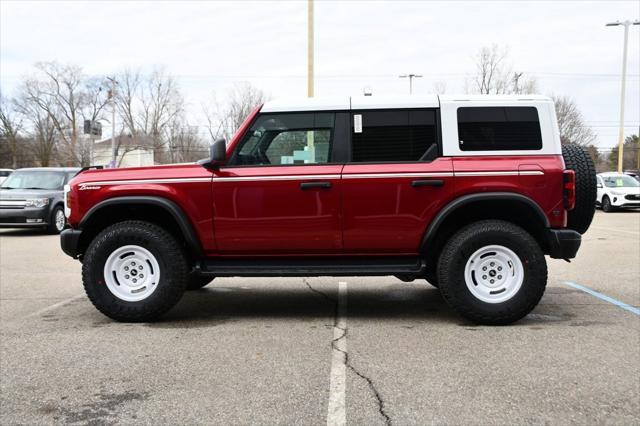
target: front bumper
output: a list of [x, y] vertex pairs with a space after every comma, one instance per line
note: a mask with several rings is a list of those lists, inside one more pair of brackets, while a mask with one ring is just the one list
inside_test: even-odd
[[560, 259], [570, 259], [575, 257], [581, 244], [581, 234], [575, 231], [567, 229], [547, 229], [547, 237], [550, 257]]
[[0, 228], [27, 228], [47, 226], [50, 218], [50, 206], [40, 208], [0, 209]]
[[82, 232], [81, 230], [71, 229], [66, 229], [61, 232], [60, 237], [60, 241], [61, 247], [64, 253], [73, 258], [76, 259], [80, 256], [79, 249], [79, 243]]

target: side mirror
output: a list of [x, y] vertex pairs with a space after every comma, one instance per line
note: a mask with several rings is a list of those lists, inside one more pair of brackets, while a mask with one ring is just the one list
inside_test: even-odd
[[209, 158], [198, 161], [198, 165], [199, 164], [206, 168], [211, 169], [216, 169], [225, 162], [226, 158], [226, 139], [219, 139], [209, 146]]
[[600, 183], [597, 183], [597, 188], [601, 188], [604, 186]]
[[210, 159], [212, 164], [220, 164], [225, 162], [226, 158], [226, 139], [217, 139], [214, 143], [210, 145]]

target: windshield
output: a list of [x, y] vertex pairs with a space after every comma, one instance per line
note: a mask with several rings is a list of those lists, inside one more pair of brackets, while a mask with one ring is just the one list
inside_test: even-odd
[[620, 187], [636, 187], [640, 186], [640, 182], [639, 182], [634, 178], [630, 176], [626, 175], [618, 175], [616, 176], [603, 176], [602, 178], [606, 186], [611, 188]]
[[34, 189], [57, 190], [62, 189], [64, 184], [65, 176], [65, 172], [47, 171], [15, 171], [3, 182], [0, 188], [5, 189]]

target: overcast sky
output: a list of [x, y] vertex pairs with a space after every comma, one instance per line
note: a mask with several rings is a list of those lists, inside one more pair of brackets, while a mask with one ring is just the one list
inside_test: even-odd
[[[414, 83], [414, 94], [430, 94], [436, 81], [445, 81], [447, 94], [464, 93], [465, 81], [474, 70], [473, 57], [479, 48], [496, 43], [508, 48], [514, 69], [536, 76], [540, 93], [568, 95], [576, 100], [587, 121], [599, 135], [599, 146], [606, 147], [616, 143], [622, 57], [623, 27], [604, 27], [609, 21], [640, 18], [640, 1], [498, 1], [316, 1], [316, 95], [360, 95], [366, 85], [376, 94], [408, 93], [408, 82], [396, 77], [407, 72], [425, 75]], [[78, 64], [90, 75], [108, 75], [128, 67], [151, 68], [155, 65], [166, 65], [169, 72], [176, 75], [187, 98], [194, 123], [202, 122], [199, 106], [214, 90], [221, 101], [226, 90], [237, 82], [248, 81], [274, 97], [306, 96], [306, 1], [28, 1], [0, 0], [0, 83], [3, 93], [12, 94], [21, 77], [32, 72], [34, 62], [53, 60]], [[637, 134], [640, 120], [640, 26], [630, 27], [625, 132]]]

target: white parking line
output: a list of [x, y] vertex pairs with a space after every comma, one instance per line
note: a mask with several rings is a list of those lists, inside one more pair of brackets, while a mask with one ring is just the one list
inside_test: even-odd
[[636, 315], [640, 315], [640, 309], [613, 298], [609, 296], [603, 294], [584, 286], [573, 282], [568, 281], [564, 281], [565, 284], [569, 286], [582, 291], [602, 300], [617, 306], [630, 312]]
[[30, 314], [25, 317], [27, 318], [36, 317], [53, 310], [71, 303], [81, 298], [85, 297], [85, 293], [81, 293], [71, 298], [46, 307], [42, 309]]
[[347, 299], [347, 282], [339, 282], [338, 292], [337, 309], [333, 330], [332, 353], [332, 357], [330, 377], [330, 390], [327, 420], [327, 426], [341, 426], [346, 424], [346, 409], [345, 405], [346, 393], [346, 378], [347, 346], [346, 337], [347, 325], [346, 321]]

